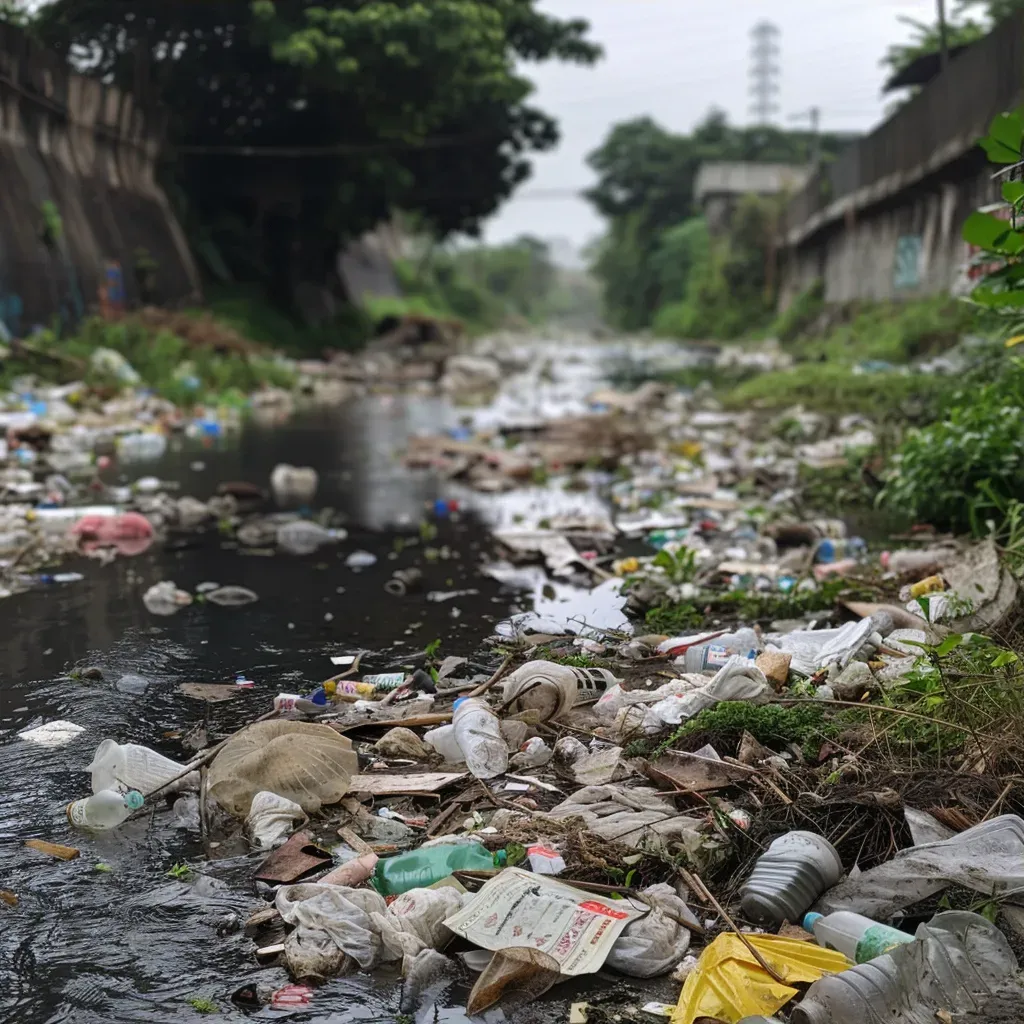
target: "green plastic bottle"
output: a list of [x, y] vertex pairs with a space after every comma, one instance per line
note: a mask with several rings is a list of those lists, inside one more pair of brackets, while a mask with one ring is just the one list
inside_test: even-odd
[[384, 896], [399, 895], [413, 889], [427, 887], [451, 875], [456, 870], [492, 870], [505, 865], [507, 859], [504, 849], [492, 854], [481, 843], [455, 845], [443, 845], [412, 851], [379, 861], [372, 882], [375, 889]]

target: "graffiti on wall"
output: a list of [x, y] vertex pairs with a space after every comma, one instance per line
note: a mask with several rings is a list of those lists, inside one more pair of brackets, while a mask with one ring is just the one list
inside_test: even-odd
[[123, 314], [125, 307], [125, 294], [123, 272], [120, 263], [115, 260], [107, 260], [104, 265], [104, 277], [99, 289], [99, 301], [100, 311], [103, 318], [109, 320]]

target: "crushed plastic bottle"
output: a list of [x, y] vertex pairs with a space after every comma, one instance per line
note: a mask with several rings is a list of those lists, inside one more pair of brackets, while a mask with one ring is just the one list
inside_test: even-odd
[[842, 861], [834, 847], [822, 836], [807, 831], [792, 831], [774, 840], [757, 861], [741, 893], [741, 905], [746, 916], [755, 922], [781, 924], [785, 921], [798, 921], [820, 894], [838, 882], [843, 872]]
[[749, 659], [755, 659], [762, 643], [756, 632], [750, 628], [741, 628], [732, 633], [700, 634], [692, 638], [684, 637], [671, 639], [658, 646], [658, 652], [672, 654], [682, 658], [684, 671], [688, 673], [717, 673], [734, 655]]
[[454, 738], [465, 758], [466, 764], [472, 774], [477, 778], [488, 779], [508, 771], [508, 750], [500, 729], [500, 721], [487, 702], [480, 698], [461, 698], [454, 703], [453, 726]]
[[137, 791], [130, 791], [124, 794], [111, 790], [104, 790], [88, 798], [75, 801], [68, 805], [66, 811], [69, 822], [75, 827], [99, 831], [113, 829], [120, 825], [136, 810], [140, 809], [144, 804], [144, 797]]
[[140, 432], [122, 436], [117, 442], [117, 451], [121, 459], [125, 461], [139, 461], [160, 459], [166, 451], [167, 445], [167, 438], [164, 434], [153, 432]]

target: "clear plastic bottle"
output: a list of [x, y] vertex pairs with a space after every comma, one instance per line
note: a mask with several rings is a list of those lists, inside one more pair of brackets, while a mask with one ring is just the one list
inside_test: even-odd
[[453, 720], [454, 738], [464, 755], [467, 766], [474, 777], [486, 779], [502, 774], [508, 770], [508, 750], [500, 729], [500, 721], [485, 700], [478, 698], [461, 698], [455, 702]]
[[109, 830], [115, 828], [125, 821], [134, 811], [140, 809], [144, 804], [144, 798], [138, 791], [132, 790], [123, 794], [113, 790], [104, 790], [86, 799], [80, 799], [69, 804], [66, 811], [69, 822], [75, 827], [96, 830]]
[[773, 841], [766, 852], [759, 858], [741, 892], [741, 904], [746, 917], [758, 923], [772, 923], [780, 925], [785, 921], [794, 922], [799, 920], [821, 893], [838, 882], [844, 869], [836, 849], [823, 837], [817, 834], [798, 830], [787, 833]]
[[457, 845], [440, 845], [412, 851], [379, 861], [372, 880], [373, 887], [384, 896], [399, 895], [413, 889], [427, 887], [449, 876], [456, 870], [492, 870], [507, 863], [504, 850], [492, 854], [480, 843], [470, 843]]
[[449, 724], [427, 731], [424, 735], [424, 741], [434, 749], [443, 759], [447, 764], [461, 764], [465, 762], [465, 756], [455, 738], [454, 726]]
[[685, 672], [699, 673], [706, 672], [715, 673], [721, 668], [734, 656], [755, 658], [761, 645], [757, 634], [752, 628], [741, 628], [732, 633], [727, 633], [687, 649], [683, 656]]
[[809, 913], [804, 916], [803, 927], [814, 934], [819, 945], [842, 953], [858, 964], [865, 963], [902, 944], [913, 942], [914, 936], [850, 911], [837, 911], [829, 914]]
[[337, 532], [325, 528], [316, 523], [304, 520], [296, 520], [283, 525], [277, 530], [276, 539], [277, 545], [289, 554], [306, 555], [314, 553], [321, 547], [338, 539]]
[[[107, 791], [127, 792], [136, 789], [143, 793], [151, 793], [179, 777], [186, 767], [144, 746], [133, 744], [119, 744], [110, 738], [100, 743], [87, 770], [91, 771], [92, 792], [96, 794]], [[190, 773], [175, 784], [173, 791], [196, 787], [199, 773]]]

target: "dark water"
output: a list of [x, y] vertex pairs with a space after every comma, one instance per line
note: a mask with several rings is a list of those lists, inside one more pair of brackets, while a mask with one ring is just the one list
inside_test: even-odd
[[[251, 887], [252, 860], [201, 865], [198, 880], [184, 884], [165, 875], [172, 864], [200, 858], [198, 838], [164, 812], [98, 836], [72, 831], [63, 815], [66, 803], [90, 792], [86, 767], [98, 742], [107, 737], [149, 745], [182, 761], [188, 756], [166, 733], [187, 728], [203, 718], [204, 708], [176, 691], [181, 682], [227, 682], [244, 671], [257, 687], [213, 712], [213, 725], [227, 729], [267, 711], [276, 692], [300, 692], [333, 673], [327, 655], [367, 648], [366, 670], [383, 671], [440, 637], [443, 653], [471, 655], [508, 610], [512, 597], [475, 571], [484, 553], [484, 530], [469, 519], [442, 522], [434, 546], [450, 545], [452, 558], [427, 564], [420, 546], [390, 558], [396, 536], [418, 536], [418, 525], [439, 492], [430, 477], [408, 473], [394, 457], [410, 431], [444, 425], [446, 408], [430, 400], [368, 398], [280, 425], [250, 424], [239, 438], [212, 449], [186, 442], [160, 462], [127, 466], [129, 478], [150, 474], [182, 482], [181, 492], [207, 497], [222, 480], [239, 479], [265, 484], [277, 461], [314, 465], [322, 475], [317, 505], [339, 509], [349, 522], [349, 540], [309, 558], [242, 556], [211, 532], [181, 551], [154, 551], [104, 567], [87, 562], [84, 582], [41, 588], [3, 602], [0, 641], [0, 888], [18, 894], [18, 907], [0, 906], [0, 1022], [85, 1024], [245, 1019], [226, 997], [248, 980], [285, 984], [284, 972], [256, 970], [248, 938], [217, 936], [216, 925], [229, 911], [245, 916], [260, 904]], [[317, 992], [312, 1009], [291, 1019], [324, 1021], [393, 1020], [399, 1003], [393, 980], [359, 976], [335, 981]], [[189, 589], [207, 580], [250, 587], [260, 595], [260, 603], [237, 609], [195, 604], [170, 619], [151, 616], [140, 601], [145, 588], [162, 578]], [[382, 584], [395, 568], [420, 564], [429, 590], [476, 588], [480, 595], [441, 603], [385, 595]], [[76, 722], [86, 731], [60, 749], [47, 749], [16, 738], [18, 729], [55, 718]], [[78, 847], [80, 858], [58, 862], [23, 846], [32, 836]], [[359, 573], [345, 567], [343, 558], [358, 547], [378, 554], [378, 564]], [[102, 667], [105, 682], [74, 682], [66, 673], [89, 663]], [[197, 994], [217, 1000], [220, 1016], [202, 1016], [186, 1002]], [[437, 1020], [464, 1019], [459, 1010], [437, 1010]]]

